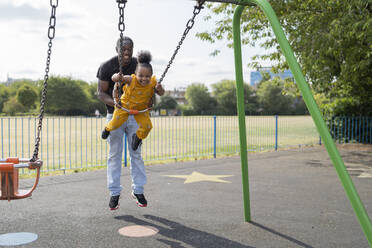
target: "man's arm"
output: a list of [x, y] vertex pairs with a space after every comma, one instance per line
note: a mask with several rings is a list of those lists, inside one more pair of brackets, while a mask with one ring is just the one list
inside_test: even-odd
[[114, 106], [114, 101], [112, 97], [108, 92], [109, 92], [109, 85], [110, 85], [108, 81], [106, 81], [98, 79], [98, 98], [104, 103], [110, 106]]

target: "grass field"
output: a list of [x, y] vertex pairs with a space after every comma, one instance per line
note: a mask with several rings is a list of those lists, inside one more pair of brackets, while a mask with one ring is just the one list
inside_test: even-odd
[[[61, 170], [106, 165], [106, 161], [108, 150], [107, 142], [101, 139], [100, 135], [106, 121], [105, 118], [63, 117], [44, 117], [39, 157], [44, 161], [43, 171]], [[152, 117], [153, 129], [148, 137], [144, 142], [142, 150], [145, 163], [151, 163], [168, 160], [180, 160], [190, 158], [213, 157], [214, 151], [214, 116], [195, 116], [187, 117], [180, 116], [176, 117]], [[0, 121], [0, 127], [1, 157], [23, 157], [28, 158], [32, 156], [34, 146], [37, 121], [34, 117], [2, 117]], [[278, 116], [278, 149], [302, 145], [317, 144], [319, 140], [319, 136], [310, 116]], [[246, 116], [246, 127], [248, 151], [274, 150], [275, 146], [275, 116]], [[238, 117], [232, 116], [216, 116], [216, 156], [239, 153], [239, 138]]]

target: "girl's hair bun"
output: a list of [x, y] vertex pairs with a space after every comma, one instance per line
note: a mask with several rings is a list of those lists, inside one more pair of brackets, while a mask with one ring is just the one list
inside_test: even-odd
[[139, 63], [144, 63], [149, 64], [151, 62], [152, 58], [152, 56], [150, 52], [148, 51], [140, 50], [142, 51], [139, 51], [137, 55], [137, 59]]

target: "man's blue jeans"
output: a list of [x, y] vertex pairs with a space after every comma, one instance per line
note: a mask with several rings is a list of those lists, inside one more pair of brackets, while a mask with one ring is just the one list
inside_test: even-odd
[[[132, 137], [138, 128], [138, 125], [133, 116], [134, 115], [129, 115], [128, 120], [119, 128], [110, 132], [108, 139], [109, 147], [109, 152], [107, 164], [107, 185], [111, 196], [120, 195], [122, 188], [120, 181], [122, 161], [122, 156], [124, 141], [124, 132], [127, 135], [128, 147], [130, 155], [130, 169], [132, 181], [132, 189], [135, 194], [144, 194], [144, 186], [146, 183], [146, 176], [144, 164], [141, 154], [141, 146], [135, 151], [132, 150], [131, 145]], [[111, 120], [113, 114], [107, 114], [106, 120], [107, 122]]]

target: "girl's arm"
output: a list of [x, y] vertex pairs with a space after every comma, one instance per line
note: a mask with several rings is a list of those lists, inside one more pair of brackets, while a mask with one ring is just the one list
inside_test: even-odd
[[161, 84], [157, 83], [155, 87], [155, 92], [160, 96], [164, 95], [165, 91]]

